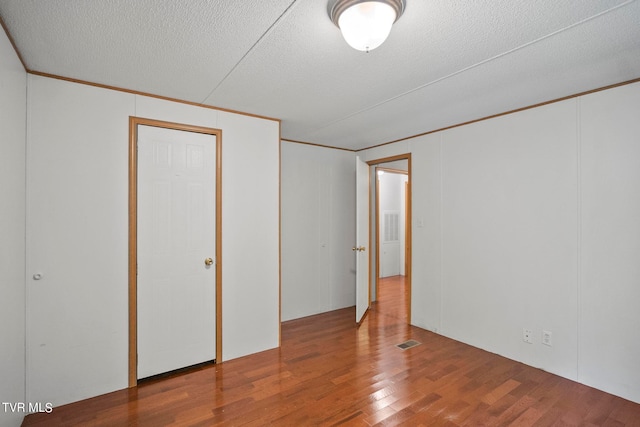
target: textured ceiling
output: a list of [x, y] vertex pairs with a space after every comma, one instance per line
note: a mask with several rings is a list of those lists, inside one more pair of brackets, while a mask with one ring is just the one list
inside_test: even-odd
[[388, 40], [379, 48], [367, 54], [349, 48], [327, 15], [328, 0], [0, 0], [0, 14], [29, 70], [282, 119], [282, 138], [344, 148], [359, 149], [640, 77], [640, 0], [458, 0], [408, 0], [404, 15], [397, 21]]

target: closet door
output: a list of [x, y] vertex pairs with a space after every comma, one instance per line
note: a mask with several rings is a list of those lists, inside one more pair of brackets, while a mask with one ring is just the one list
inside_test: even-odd
[[138, 126], [138, 187], [137, 234], [138, 250], [137, 305], [137, 349], [138, 355], [137, 378], [143, 378], [215, 359], [216, 350], [215, 257], [215, 194], [216, 136], [148, 126]]

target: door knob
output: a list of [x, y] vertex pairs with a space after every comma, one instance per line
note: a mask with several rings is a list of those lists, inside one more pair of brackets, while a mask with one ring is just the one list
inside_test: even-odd
[[206, 258], [204, 262], [206, 266], [211, 266], [213, 263], [213, 259], [211, 258]]
[[365, 251], [366, 248], [364, 246], [360, 246], [358, 249], [358, 251]]
[[352, 249], [352, 251], [365, 251], [365, 247], [364, 246], [356, 247], [354, 246]]

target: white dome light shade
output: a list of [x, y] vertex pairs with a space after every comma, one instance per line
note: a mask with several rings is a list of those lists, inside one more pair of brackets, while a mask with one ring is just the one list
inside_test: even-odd
[[396, 19], [396, 11], [388, 4], [377, 1], [368, 1], [355, 4], [342, 12], [338, 19], [338, 25], [346, 42], [354, 49], [367, 52], [378, 47], [385, 41], [389, 34], [392, 26]]
[[380, 46], [387, 38], [394, 23], [403, 13], [406, 6], [406, 0], [330, 0], [330, 9], [329, 14], [332, 22], [339, 27], [346, 42], [355, 49], [367, 52]]

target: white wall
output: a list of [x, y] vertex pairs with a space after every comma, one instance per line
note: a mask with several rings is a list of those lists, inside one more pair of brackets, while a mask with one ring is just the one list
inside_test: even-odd
[[355, 305], [355, 255], [351, 249], [355, 243], [355, 154], [351, 152], [296, 143], [282, 142], [281, 154], [282, 172], [282, 320], [288, 320]]
[[[50, 402], [57, 405], [127, 387], [128, 286], [127, 281], [127, 166], [128, 116], [136, 112], [133, 95], [29, 75], [27, 154], [27, 397], [32, 402]], [[43, 279], [36, 281], [32, 276], [39, 272]]]
[[[640, 403], [640, 341], [634, 338], [640, 325], [640, 287], [640, 139], [640, 83], [636, 83], [440, 132], [359, 153], [368, 160], [410, 151], [412, 155], [413, 246], [412, 319], [415, 325], [590, 385]], [[541, 343], [543, 329], [553, 332], [553, 347]], [[533, 345], [522, 341], [522, 328], [533, 329]]]
[[279, 151], [279, 123], [220, 111], [217, 126], [223, 130], [223, 228], [222, 232], [223, 272], [223, 361], [279, 346], [280, 321], [279, 316], [280, 293], [279, 214], [280, 205], [279, 198]]
[[578, 294], [579, 304], [579, 344], [578, 373], [580, 381], [640, 403], [640, 307], [640, 82], [630, 86], [626, 86], [585, 96], [579, 101], [580, 127], [580, 175], [579, 208], [581, 212], [579, 274], [581, 284]]
[[[25, 302], [24, 279], [25, 253], [25, 140], [26, 118], [26, 73], [4, 31], [0, 30], [0, 202], [0, 334], [2, 341], [0, 348], [0, 402], [14, 403], [25, 402], [25, 388], [24, 384], [25, 366]], [[4, 404], [0, 409], [0, 426], [20, 425], [24, 414], [5, 411]]]
[[[279, 122], [253, 118], [121, 92], [30, 75], [28, 81], [28, 107], [27, 164], [28, 168], [27, 227], [27, 399], [59, 405], [127, 387], [128, 371], [128, 289], [127, 266], [128, 242], [128, 122], [129, 115], [222, 129], [223, 206], [222, 253], [223, 285], [223, 360], [276, 347], [279, 333], [278, 308], [278, 167]], [[40, 281], [31, 280], [31, 275], [38, 272], [44, 276]], [[258, 169], [258, 158], [265, 159]]]
[[[577, 270], [576, 168], [575, 99], [447, 131], [442, 134], [442, 280], [441, 333], [459, 340], [553, 372], [572, 379], [576, 378], [575, 360], [577, 348], [576, 324], [577, 308], [576, 290]], [[543, 329], [553, 331], [554, 347], [540, 346], [540, 334]], [[535, 330], [536, 345], [523, 343], [522, 328]]]

